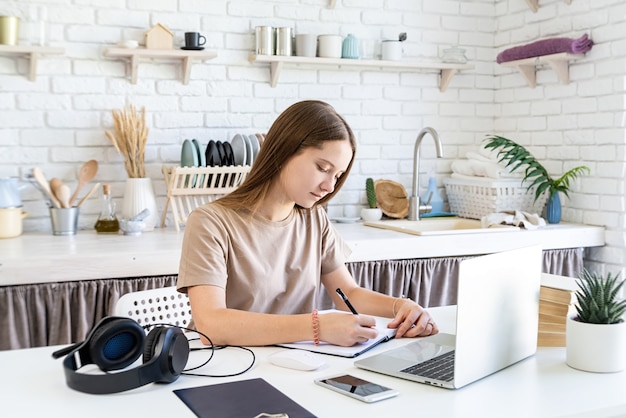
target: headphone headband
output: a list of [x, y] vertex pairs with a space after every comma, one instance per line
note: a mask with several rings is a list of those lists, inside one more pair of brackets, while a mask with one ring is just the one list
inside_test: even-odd
[[[153, 382], [170, 383], [176, 380], [184, 370], [189, 354], [189, 342], [179, 327], [157, 326], [146, 335], [144, 329], [132, 319], [120, 317], [105, 317], [95, 326], [83, 342], [55, 352], [52, 357], [58, 358], [66, 354], [63, 364], [67, 385], [76, 390], [87, 393], [96, 394], [116, 393], [136, 388]], [[88, 364], [96, 364], [105, 374], [78, 373], [79, 369]], [[143, 352], [142, 366], [114, 373], [109, 372], [127, 367], [136, 361]]]

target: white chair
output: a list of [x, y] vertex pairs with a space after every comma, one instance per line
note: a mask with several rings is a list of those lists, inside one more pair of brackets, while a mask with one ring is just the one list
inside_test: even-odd
[[191, 320], [191, 310], [188, 296], [177, 291], [175, 286], [166, 287], [128, 293], [121, 296], [115, 306], [114, 315], [117, 316], [129, 317], [137, 322], [141, 325], [162, 324], [166, 324], [175, 325], [183, 328], [188, 327]]

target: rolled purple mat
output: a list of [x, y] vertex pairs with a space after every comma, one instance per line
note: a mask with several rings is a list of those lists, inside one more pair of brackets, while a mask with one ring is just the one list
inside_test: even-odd
[[577, 54], [589, 52], [593, 45], [593, 41], [589, 39], [587, 34], [585, 34], [578, 39], [566, 38], [552, 38], [538, 41], [528, 44], [507, 49], [498, 54], [497, 59], [497, 63], [512, 61], [528, 58], [554, 54], [559, 53], [570, 53]]

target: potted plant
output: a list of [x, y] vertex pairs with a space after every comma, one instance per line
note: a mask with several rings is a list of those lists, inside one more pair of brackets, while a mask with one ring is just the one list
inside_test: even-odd
[[582, 276], [577, 282], [579, 289], [575, 292], [576, 302], [576, 313], [566, 319], [566, 362], [570, 367], [585, 371], [596, 372], [617, 372], [626, 369], [626, 323], [623, 316], [626, 309], [626, 300], [619, 300], [618, 295], [626, 280], [620, 280], [619, 275], [608, 274], [604, 277], [584, 270]]
[[561, 219], [561, 206], [559, 192], [563, 192], [567, 197], [571, 182], [583, 174], [587, 174], [591, 171], [586, 165], [578, 166], [571, 169], [556, 179], [550, 176], [546, 168], [540, 163], [536, 159], [526, 148], [509, 139], [498, 136], [487, 136], [484, 148], [494, 150], [499, 150], [497, 155], [499, 162], [506, 162], [506, 167], [511, 166], [511, 172], [517, 169], [526, 166], [522, 182], [529, 181], [528, 190], [535, 186], [535, 202], [544, 191], [549, 193], [548, 203], [546, 210], [546, 218], [549, 223], [559, 223]]
[[367, 178], [366, 181], [366, 188], [365, 186], [368, 207], [361, 210], [361, 216], [364, 221], [376, 221], [382, 219], [382, 210], [378, 207], [375, 189], [374, 182], [372, 178]]

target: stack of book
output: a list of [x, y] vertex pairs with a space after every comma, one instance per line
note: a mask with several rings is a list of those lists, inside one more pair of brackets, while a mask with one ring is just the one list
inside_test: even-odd
[[567, 317], [575, 312], [575, 291], [579, 288], [575, 278], [574, 278], [543, 273], [541, 280], [539, 306], [538, 346], [565, 347], [565, 337], [566, 321]]

